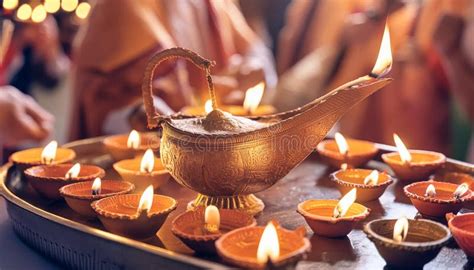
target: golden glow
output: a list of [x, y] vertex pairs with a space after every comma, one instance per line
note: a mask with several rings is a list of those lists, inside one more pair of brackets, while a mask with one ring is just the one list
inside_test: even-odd
[[19, 1], [17, 0], [3, 0], [3, 8], [7, 10], [11, 10], [16, 8], [18, 5]]
[[30, 5], [28, 4], [22, 4], [18, 9], [16, 15], [18, 19], [22, 21], [26, 21], [26, 20], [30, 19], [32, 13], [32, 9]]
[[39, 23], [45, 20], [47, 16], [47, 13], [43, 5], [37, 5], [33, 10], [31, 16], [31, 20], [36, 23]]
[[248, 89], [245, 94], [245, 97], [243, 105], [244, 109], [251, 114], [255, 112], [260, 103], [263, 96], [264, 91], [265, 87], [265, 83], [264, 82], [260, 82], [260, 83]]
[[210, 99], [208, 99], [205, 103], [204, 109], [206, 114], [210, 113], [213, 109], [212, 104], [212, 100]]
[[380, 48], [377, 59], [372, 71], [372, 74], [379, 76], [383, 75], [390, 71], [392, 63], [392, 56], [390, 40], [390, 34], [389, 29], [387, 24], [386, 24]]
[[90, 4], [86, 2], [81, 2], [77, 7], [75, 13], [78, 18], [82, 19], [86, 19], [89, 14], [91, 8]]
[[410, 153], [403, 142], [398, 135], [394, 133], [393, 135], [394, 141], [399, 153], [401, 159], [403, 163], [410, 162], [411, 162], [412, 158], [412, 157]]
[[45, 0], [44, 2], [44, 6], [45, 10], [49, 13], [55, 13], [59, 11], [61, 5], [60, 0]]
[[357, 192], [356, 188], [351, 189], [346, 195], [341, 198], [335, 208], [334, 207], [333, 217], [337, 218], [342, 217], [346, 214], [351, 205], [355, 202], [356, 198]]
[[76, 163], [69, 169], [65, 175], [65, 178], [69, 179], [78, 177], [79, 173], [80, 173], [81, 167], [79, 163]]
[[153, 171], [154, 165], [154, 154], [152, 150], [153, 149], [147, 149], [142, 158], [140, 165], [140, 172], [146, 173], [150, 173]]
[[434, 185], [433, 184], [429, 184], [425, 192], [425, 196], [428, 197], [432, 197], [436, 196], [436, 190]]
[[136, 130], [132, 130], [129, 135], [127, 141], [127, 146], [128, 148], [137, 149], [139, 148], [141, 142], [140, 135]]
[[338, 132], [336, 132], [335, 136], [335, 140], [339, 151], [341, 154], [346, 155], [348, 152], [348, 144], [346, 140], [342, 134]]
[[406, 238], [408, 233], [409, 225], [408, 219], [404, 217], [402, 217], [397, 220], [394, 226], [393, 235], [393, 240], [397, 242], [403, 242]]
[[261, 237], [259, 243], [257, 251], [257, 260], [259, 264], [263, 264], [267, 263], [269, 258], [272, 261], [276, 261], [280, 255], [280, 249], [278, 235], [276, 228], [272, 222], [269, 222], [265, 228]]
[[44, 147], [41, 154], [41, 160], [43, 164], [51, 164], [54, 160], [56, 156], [57, 148], [58, 145], [56, 141], [53, 140]]
[[464, 184], [459, 185], [453, 194], [454, 197], [459, 198], [465, 194], [469, 189], [469, 185], [466, 183], [462, 183]]
[[95, 195], [99, 195], [101, 191], [101, 180], [98, 176], [93, 182], [91, 189], [92, 190], [92, 194]]
[[139, 214], [143, 212], [144, 211], [148, 212], [146, 213], [148, 214], [150, 210], [153, 203], [153, 200], [154, 190], [152, 185], [149, 185], [145, 190], [142, 195], [139, 202], [138, 208], [138, 212]]
[[220, 223], [220, 216], [219, 211], [217, 207], [213, 205], [210, 205], [206, 207], [204, 221], [205, 219], [205, 228], [208, 232], [215, 233], [219, 231]]
[[342, 163], [340, 168], [342, 168], [340, 169], [344, 171], [347, 170], [348, 166], [348, 164], [346, 163]]
[[62, 0], [61, 2], [61, 6], [63, 10], [67, 12], [71, 12], [75, 10], [78, 5], [78, 0]]
[[379, 172], [376, 170], [372, 170], [372, 171], [366, 178], [365, 176], [364, 183], [366, 185], [376, 185], [378, 184], [379, 176]]

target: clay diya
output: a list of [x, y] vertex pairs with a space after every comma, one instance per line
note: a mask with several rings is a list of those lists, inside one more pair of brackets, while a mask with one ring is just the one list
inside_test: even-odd
[[119, 173], [122, 178], [126, 181], [132, 182], [135, 186], [136, 192], [142, 192], [148, 185], [152, 184], [155, 189], [159, 188], [161, 186], [168, 181], [170, 177], [169, 173], [164, 167], [160, 159], [155, 157], [153, 151], [149, 148], [142, 157], [138, 157], [133, 159], [122, 160], [113, 164], [114, 169]]
[[368, 237], [375, 245], [379, 253], [388, 265], [398, 267], [404, 269], [421, 269], [427, 263], [436, 257], [442, 247], [449, 242], [451, 235], [447, 227], [439, 223], [433, 221], [421, 219], [413, 220], [407, 220], [405, 217], [398, 220], [390, 219], [379, 219], [371, 221], [364, 226], [364, 231]]
[[153, 186], [150, 185], [142, 194], [126, 194], [109, 197], [94, 201], [91, 205], [101, 222], [107, 230], [113, 233], [132, 238], [139, 239], [147, 239], [153, 237], [165, 221], [169, 214], [176, 209], [177, 203], [175, 199], [167, 196], [153, 194]]
[[342, 195], [344, 195], [354, 188], [357, 188], [357, 195], [356, 202], [364, 202], [376, 200], [384, 193], [386, 189], [393, 181], [392, 177], [385, 173], [380, 173], [376, 170], [360, 169], [348, 169], [344, 170], [340, 170], [335, 172], [330, 175], [330, 179], [336, 183], [338, 188]]
[[347, 164], [348, 168], [353, 168], [361, 166], [365, 164], [373, 158], [377, 154], [378, 150], [373, 142], [351, 139], [346, 140], [342, 134], [336, 132], [334, 140], [330, 139], [324, 140], [317, 145], [316, 149], [323, 161], [336, 168], [340, 168], [342, 164]]
[[299, 260], [304, 258], [311, 248], [309, 240], [304, 237], [306, 232], [303, 226], [293, 231], [288, 230], [281, 227], [273, 222], [269, 222], [266, 227], [260, 226], [248, 227], [237, 229], [225, 234], [216, 241], [216, 248], [219, 255], [227, 262], [239, 267], [245, 268], [258, 269], [277, 267], [284, 267], [289, 265], [296, 264]]
[[455, 215], [449, 212], [446, 216], [448, 223], [449, 228], [453, 236], [457, 243], [466, 254], [469, 259], [472, 260], [474, 259], [474, 213], [470, 213], [459, 215]]
[[33, 166], [45, 164], [46, 165], [66, 163], [72, 161], [76, 155], [74, 150], [65, 148], [57, 148], [57, 141], [52, 141], [43, 148], [33, 148], [20, 151], [13, 153], [9, 158], [11, 162], [15, 165], [19, 172], [23, 173], [24, 170]]
[[354, 188], [339, 200], [308, 200], [303, 202], [298, 205], [297, 212], [303, 216], [308, 224], [315, 234], [327, 237], [343, 237], [350, 233], [357, 223], [358, 222], [366, 218], [370, 213], [370, 209], [360, 204], [354, 202], [356, 199], [356, 189]]
[[398, 179], [405, 181], [411, 181], [428, 179], [431, 174], [432, 174], [446, 162], [446, 158], [443, 154], [431, 151], [415, 150], [408, 150], [401, 140], [398, 135], [394, 134], [394, 140], [399, 152], [386, 153], [382, 155], [383, 161], [389, 165], [394, 172]]
[[215, 241], [218, 239], [224, 234], [228, 232], [239, 228], [256, 225], [256, 220], [250, 215], [244, 212], [236, 210], [222, 209], [220, 210], [216, 207], [211, 205], [205, 208], [203, 207], [199, 207], [194, 210], [185, 212], [176, 217], [172, 223], [172, 232], [189, 247], [198, 253], [211, 254], [216, 254]]
[[448, 213], [457, 213], [463, 206], [465, 202], [472, 200], [473, 196], [473, 192], [469, 188], [467, 184], [456, 185], [456, 184], [446, 182], [430, 181], [419, 182], [413, 183], [404, 187], [404, 192], [406, 196], [410, 198], [411, 202], [424, 217], [438, 218], [443, 217]]
[[141, 155], [149, 148], [155, 152], [159, 152], [160, 144], [160, 138], [155, 134], [150, 132], [140, 133], [134, 130], [133, 130], [128, 134], [123, 134], [106, 137], [103, 142], [107, 150], [115, 161], [126, 159], [131, 159]]
[[73, 183], [85, 181], [90, 181], [98, 177], [102, 177], [105, 175], [105, 171], [101, 168], [97, 166], [76, 163], [76, 164], [41, 165], [32, 167], [25, 170], [24, 173], [32, 187], [40, 194], [45, 197], [53, 200], [62, 199], [59, 190], [60, 188]]
[[95, 218], [97, 213], [91, 208], [91, 203], [97, 200], [104, 198], [122, 194], [130, 193], [134, 188], [133, 184], [125, 181], [107, 180], [102, 180], [97, 178], [93, 181], [81, 182], [67, 185], [59, 189], [61, 196], [65, 198], [65, 200], [69, 207], [82, 216], [88, 218]]

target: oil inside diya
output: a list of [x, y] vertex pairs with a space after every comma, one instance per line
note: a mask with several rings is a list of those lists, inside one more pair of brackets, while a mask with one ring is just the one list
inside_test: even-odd
[[111, 232], [120, 235], [136, 239], [147, 239], [153, 237], [161, 227], [170, 213], [176, 209], [177, 203], [175, 199], [167, 196], [153, 194], [153, 187], [149, 186], [142, 194], [125, 194], [108, 197], [95, 201], [91, 204], [99, 219], [106, 229]]
[[[26, 169], [24, 173], [31, 185], [38, 193], [47, 198], [55, 200], [62, 198], [59, 191], [60, 188], [73, 183], [85, 181], [90, 181], [98, 177], [102, 177], [105, 175], [105, 171], [101, 168], [97, 166], [81, 164], [82, 165], [74, 164], [59, 164], [55, 165], [42, 165], [36, 166]], [[74, 169], [77, 168], [76, 172], [72, 174], [69, 173]]]
[[149, 148], [158, 154], [160, 146], [160, 139], [155, 132], [146, 132], [140, 133], [134, 130], [133, 130], [128, 134], [123, 134], [106, 137], [103, 142], [107, 150], [115, 161], [126, 159], [131, 159], [141, 155]]
[[448, 229], [443, 225], [433, 221], [421, 219], [415, 220], [408, 220], [407, 225], [400, 233], [404, 235], [394, 239], [395, 224], [398, 222], [394, 219], [378, 219], [367, 223], [364, 227], [364, 231], [368, 237], [375, 245], [379, 253], [389, 266], [405, 269], [421, 269], [427, 263], [436, 257], [442, 247], [449, 242], [451, 235]]
[[259, 269], [265, 268], [270, 264], [275, 267], [283, 267], [294, 264], [305, 257], [312, 247], [309, 240], [304, 237], [306, 232], [303, 226], [293, 231], [282, 228], [278, 225], [273, 225], [271, 221], [266, 227], [260, 226], [246, 227], [237, 229], [223, 235], [216, 242], [216, 248], [218, 253], [226, 262], [242, 268]]
[[81, 182], [67, 185], [59, 189], [61, 196], [65, 198], [65, 200], [69, 207], [82, 216], [88, 218], [95, 218], [96, 214], [91, 205], [92, 202], [100, 199], [117, 195], [129, 193], [134, 189], [134, 185], [126, 181], [106, 180], [100, 180], [100, 177], [93, 181]]
[[[370, 213], [370, 209], [358, 203], [347, 202], [344, 198], [350, 197], [355, 189], [354, 189], [342, 198], [340, 201], [336, 200], [308, 200], [303, 202], [298, 205], [297, 212], [303, 216], [308, 224], [315, 234], [326, 237], [343, 237], [350, 233], [357, 223], [358, 222], [366, 218]], [[341, 206], [341, 201], [343, 206], [338, 215], [335, 215], [336, 210]]]
[[353, 168], [361, 166], [365, 164], [369, 161], [377, 154], [378, 150], [373, 142], [353, 139], [345, 139], [340, 133], [336, 133], [337, 140], [327, 139], [329, 140], [324, 140], [318, 144], [316, 149], [323, 161], [336, 168], [340, 168], [342, 164], [346, 163], [348, 166]]
[[[215, 241], [218, 239], [224, 234], [228, 232], [239, 228], [256, 225], [256, 220], [250, 215], [241, 211], [225, 209], [218, 210], [217, 207], [208, 206], [207, 208], [199, 207], [194, 210], [185, 212], [176, 217], [172, 223], [172, 232], [189, 247], [198, 253], [211, 254], [216, 254]], [[205, 226], [209, 223], [209, 219], [212, 219], [216, 221], [217, 225], [215, 230], [210, 229]], [[217, 215], [217, 217], [213, 217], [209, 215]], [[213, 211], [209, 209], [216, 209]]]
[[422, 216], [432, 218], [444, 217], [448, 212], [457, 213], [462, 208], [464, 203], [473, 199], [473, 193], [465, 184], [465, 190], [460, 194], [456, 195], [458, 188], [463, 188], [464, 186], [451, 183], [434, 181], [425, 181], [413, 183], [404, 187], [404, 192], [406, 196], [410, 198], [411, 202], [415, 206]]
[[364, 202], [376, 200], [384, 193], [386, 189], [393, 181], [392, 177], [385, 173], [379, 173], [375, 170], [361, 169], [348, 169], [344, 170], [340, 170], [335, 172], [330, 175], [330, 179], [336, 183], [338, 188], [342, 195], [344, 195], [354, 188], [357, 188], [357, 195], [356, 202]]
[[142, 157], [138, 157], [131, 159], [122, 160], [113, 164], [114, 169], [116, 170], [125, 181], [128, 181], [134, 184], [136, 192], [142, 192], [147, 186], [151, 184], [156, 189], [163, 185], [169, 180], [170, 176], [169, 172], [165, 169], [161, 161], [161, 159], [154, 157], [152, 150], [148, 149]]
[[453, 236], [457, 243], [466, 254], [470, 260], [474, 260], [474, 213], [470, 213], [459, 215], [455, 215], [451, 213], [446, 215], [448, 221], [448, 225], [451, 232]]

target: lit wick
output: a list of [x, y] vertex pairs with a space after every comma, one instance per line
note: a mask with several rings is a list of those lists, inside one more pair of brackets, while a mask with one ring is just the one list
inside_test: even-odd
[[357, 194], [357, 190], [358, 189], [354, 188], [351, 190], [345, 195], [341, 198], [335, 208], [334, 207], [333, 216], [335, 218], [339, 218], [344, 216], [347, 212], [352, 204], [355, 202]]
[[340, 168], [341, 168], [342, 171], [346, 171], [348, 167], [348, 164], [346, 163], [342, 163]]
[[66, 172], [65, 177], [66, 179], [70, 179], [78, 177], [81, 169], [81, 167], [79, 163], [76, 163]]
[[391, 70], [392, 62], [391, 46], [390, 35], [389, 29], [387, 23], [385, 26], [384, 33], [382, 39], [381, 44], [376, 62], [372, 70], [369, 74], [370, 77], [374, 78], [378, 78], [386, 74]]
[[403, 242], [406, 238], [408, 233], [409, 223], [407, 218], [403, 217], [397, 220], [394, 226], [393, 233], [393, 240], [396, 242]]
[[377, 170], [373, 170], [369, 175], [365, 177], [364, 181], [364, 185], [377, 185], [379, 177], [379, 172]]
[[140, 164], [140, 172], [145, 173], [150, 173], [153, 171], [154, 165], [154, 154], [152, 149], [147, 149], [142, 158]]
[[345, 160], [346, 158], [347, 160], [348, 151], [349, 149], [347, 141], [341, 133], [337, 132], [335, 134], [335, 139], [338, 149], [339, 153], [343, 155]]
[[454, 198], [459, 199], [469, 190], [469, 185], [466, 183], [464, 183], [458, 186], [453, 194]]
[[140, 145], [141, 141], [139, 133], [135, 130], [132, 130], [129, 135], [127, 141], [127, 147], [133, 149], [138, 149]]
[[257, 262], [260, 264], [268, 264], [272, 265], [276, 261], [280, 255], [280, 245], [276, 228], [274, 224], [270, 221], [266, 226], [263, 232], [258, 245], [257, 252]]
[[393, 136], [393, 138], [399, 153], [401, 161], [405, 164], [409, 165], [412, 159], [412, 157], [410, 153], [403, 142], [398, 135], [394, 133]]
[[433, 184], [429, 184], [425, 192], [425, 197], [432, 197], [436, 196], [436, 190], [434, 185]]
[[220, 216], [219, 211], [217, 207], [213, 205], [210, 205], [206, 207], [205, 212], [205, 220], [204, 229], [210, 233], [215, 233], [219, 232], [220, 222]]
[[91, 189], [92, 193], [93, 196], [100, 195], [101, 191], [101, 180], [98, 176], [93, 182]]
[[243, 105], [244, 109], [246, 110], [247, 114], [251, 115], [254, 114], [259, 105], [264, 93], [265, 83], [261, 82], [256, 85], [250, 88], [246, 91], [244, 100]]
[[140, 215], [144, 212], [146, 211], [147, 214], [149, 214], [151, 207], [153, 203], [153, 198], [154, 192], [153, 185], [149, 185], [145, 190], [142, 195], [140, 199], [139, 204], [137, 210], [137, 214]]
[[55, 140], [52, 141], [46, 145], [42, 151], [41, 156], [41, 162], [48, 165], [52, 163], [53, 163], [54, 160], [56, 156], [57, 148], [58, 144]]

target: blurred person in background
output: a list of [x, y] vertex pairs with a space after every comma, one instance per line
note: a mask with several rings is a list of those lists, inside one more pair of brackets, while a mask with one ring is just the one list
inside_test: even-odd
[[[248, 26], [240, 11], [232, 0], [175, 1], [153, 0], [134, 1], [130, 0], [98, 0], [93, 8], [88, 22], [78, 35], [74, 57], [75, 61], [75, 96], [76, 108], [73, 123], [71, 138], [97, 136], [103, 134], [125, 132], [131, 129], [126, 119], [132, 112], [136, 112], [141, 103], [141, 87], [145, 66], [150, 56], [161, 50], [177, 46], [190, 49], [209, 59], [217, 61], [212, 71], [217, 94], [221, 103], [242, 103], [245, 90], [261, 81], [266, 81], [268, 90], [277, 82], [270, 51]], [[161, 65], [156, 72], [157, 78], [154, 85], [155, 105], [160, 112], [167, 114], [179, 110], [186, 105], [203, 105], [208, 98], [207, 84], [201, 70], [184, 61], [176, 61]], [[144, 129], [146, 124], [141, 121], [139, 128]]]

